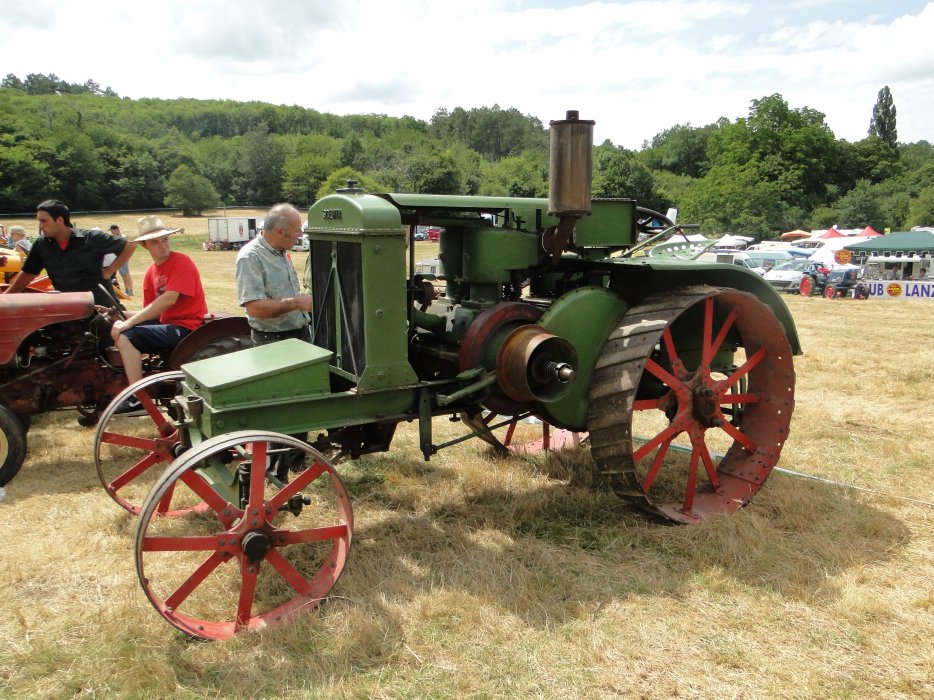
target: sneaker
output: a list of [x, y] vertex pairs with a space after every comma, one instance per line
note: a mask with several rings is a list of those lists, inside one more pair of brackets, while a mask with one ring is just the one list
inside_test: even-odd
[[135, 296], [132, 289], [127, 289], [125, 292], [126, 296], [131, 297]]
[[132, 396], [125, 400], [119, 405], [113, 415], [130, 416], [139, 416], [146, 415], [146, 412], [139, 401], [135, 396]]

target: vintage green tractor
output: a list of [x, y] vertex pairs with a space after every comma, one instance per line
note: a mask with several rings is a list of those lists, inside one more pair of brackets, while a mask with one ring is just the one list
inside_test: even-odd
[[[668, 519], [688, 524], [733, 511], [747, 503], [769, 476], [788, 434], [794, 402], [793, 355], [800, 351], [794, 323], [777, 293], [755, 274], [734, 265], [639, 257], [638, 234], [665, 218], [626, 199], [591, 200], [592, 123], [571, 113], [551, 125], [551, 185], [549, 199], [366, 193], [353, 185], [314, 204], [306, 228], [311, 243], [309, 281], [314, 300], [313, 344], [290, 340], [184, 365], [180, 372], [147, 378], [116, 398], [112, 407], [133, 392], [150, 412], [132, 431], [113, 431], [111, 409], [104, 413], [95, 443], [96, 461], [106, 488], [124, 507], [140, 515], [134, 546], [138, 576], [147, 597], [166, 621], [195, 638], [216, 639], [287, 620], [324, 600], [347, 563], [354, 528], [350, 500], [334, 464], [342, 458], [389, 450], [399, 422], [417, 421], [424, 459], [463, 437], [437, 445], [431, 422], [438, 415], [463, 421], [468, 433], [505, 449], [518, 422], [532, 415], [566, 435], [588, 434], [595, 478], [624, 498]], [[414, 231], [421, 226], [441, 228], [437, 275], [415, 275]], [[232, 586], [236, 601], [222, 599]]]

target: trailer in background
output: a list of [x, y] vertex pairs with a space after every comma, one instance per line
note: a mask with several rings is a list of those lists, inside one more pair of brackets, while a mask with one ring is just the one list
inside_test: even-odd
[[237, 217], [208, 218], [208, 239], [203, 245], [204, 250], [236, 250], [255, 237], [259, 231], [256, 218]]

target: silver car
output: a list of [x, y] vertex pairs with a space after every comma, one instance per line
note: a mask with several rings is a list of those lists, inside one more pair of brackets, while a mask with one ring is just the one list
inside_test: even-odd
[[798, 293], [799, 291], [801, 279], [810, 268], [815, 267], [815, 263], [807, 260], [792, 260], [781, 264], [765, 273], [764, 278], [772, 287], [779, 291]]

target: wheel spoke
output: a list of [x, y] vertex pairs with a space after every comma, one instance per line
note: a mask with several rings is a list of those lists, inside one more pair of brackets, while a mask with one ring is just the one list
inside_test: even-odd
[[166, 598], [165, 603], [165, 607], [173, 611], [177, 609], [192, 593], [216, 568], [226, 561], [219, 553], [215, 552], [210, 555], [171, 595]]
[[144, 540], [142, 550], [148, 552], [167, 551], [171, 552], [190, 551], [212, 551], [217, 549], [218, 544], [216, 535], [207, 536], [147, 536]]
[[729, 393], [724, 393], [718, 401], [722, 404], [750, 404], [759, 403], [761, 399], [760, 395], [756, 393], [739, 393], [735, 394]]
[[709, 479], [711, 485], [715, 488], [719, 488], [719, 478], [716, 472], [716, 468], [713, 463], [709, 450], [705, 441], [701, 437], [695, 450], [699, 453]]
[[748, 453], [753, 454], [757, 451], [757, 444], [738, 428], [728, 421], [724, 421], [721, 425], [720, 428], [736, 440]]
[[689, 393], [683, 382], [666, 370], [653, 359], [646, 359], [645, 368], [651, 374], [663, 382], [679, 395]]
[[160, 438], [150, 438], [111, 432], [104, 432], [101, 437], [101, 442], [104, 443], [122, 447], [135, 448], [146, 451], [157, 452], [162, 441]]
[[[204, 477], [194, 470], [187, 470], [180, 475], [179, 480], [181, 481], [207, 504], [208, 507], [220, 515], [232, 505], [213, 489]], [[175, 488], [173, 484], [170, 488]]]
[[274, 511], [278, 511], [290, 498], [325, 473], [326, 469], [325, 465], [321, 462], [317, 462], [300, 473], [291, 481], [271, 497], [266, 505]]
[[632, 453], [632, 458], [634, 462], [639, 462], [647, 455], [652, 452], [655, 448], [664, 442], [670, 442], [682, 429], [673, 423], [665, 429]]
[[763, 346], [730, 375], [719, 384], [725, 389], [730, 388], [767, 358], [768, 352], [767, 348]]
[[688, 476], [687, 485], [682, 506], [685, 513], [691, 513], [694, 501], [697, 477], [697, 469], [699, 457], [697, 450], [695, 449], [691, 452]]
[[311, 595], [313, 587], [311, 583], [295, 569], [295, 567], [276, 550], [272, 550], [267, 555], [266, 561], [272, 568], [276, 570], [289, 585], [298, 593], [302, 595]]
[[152, 452], [135, 464], [128, 470], [124, 472], [105, 486], [110, 490], [117, 491], [151, 468], [153, 465], [163, 463], [165, 461], [159, 454]]
[[729, 313], [716, 337], [711, 343], [706, 365], [709, 367], [714, 357], [723, 343], [728, 333], [733, 326], [737, 316], [735, 307]]
[[649, 493], [671, 444], [671, 439], [662, 442], [654, 459], [651, 467], [648, 471], [645, 478], [642, 483], [643, 492]]
[[253, 562], [243, 559], [241, 562], [242, 581], [238, 603], [235, 624], [235, 630], [238, 631], [248, 627], [251, 616], [256, 589], [257, 577], [260, 566], [260, 562]]
[[282, 546], [303, 543], [317, 542], [342, 539], [347, 536], [349, 530], [346, 524], [333, 525], [306, 529], [307, 530], [277, 532], [274, 538], [277, 546]]
[[248, 507], [252, 509], [262, 508], [263, 502], [263, 497], [266, 480], [266, 470], [268, 443], [264, 441], [258, 441], [250, 444], [250, 450], [252, 454], [252, 467], [250, 472], [249, 491], [249, 502]]

